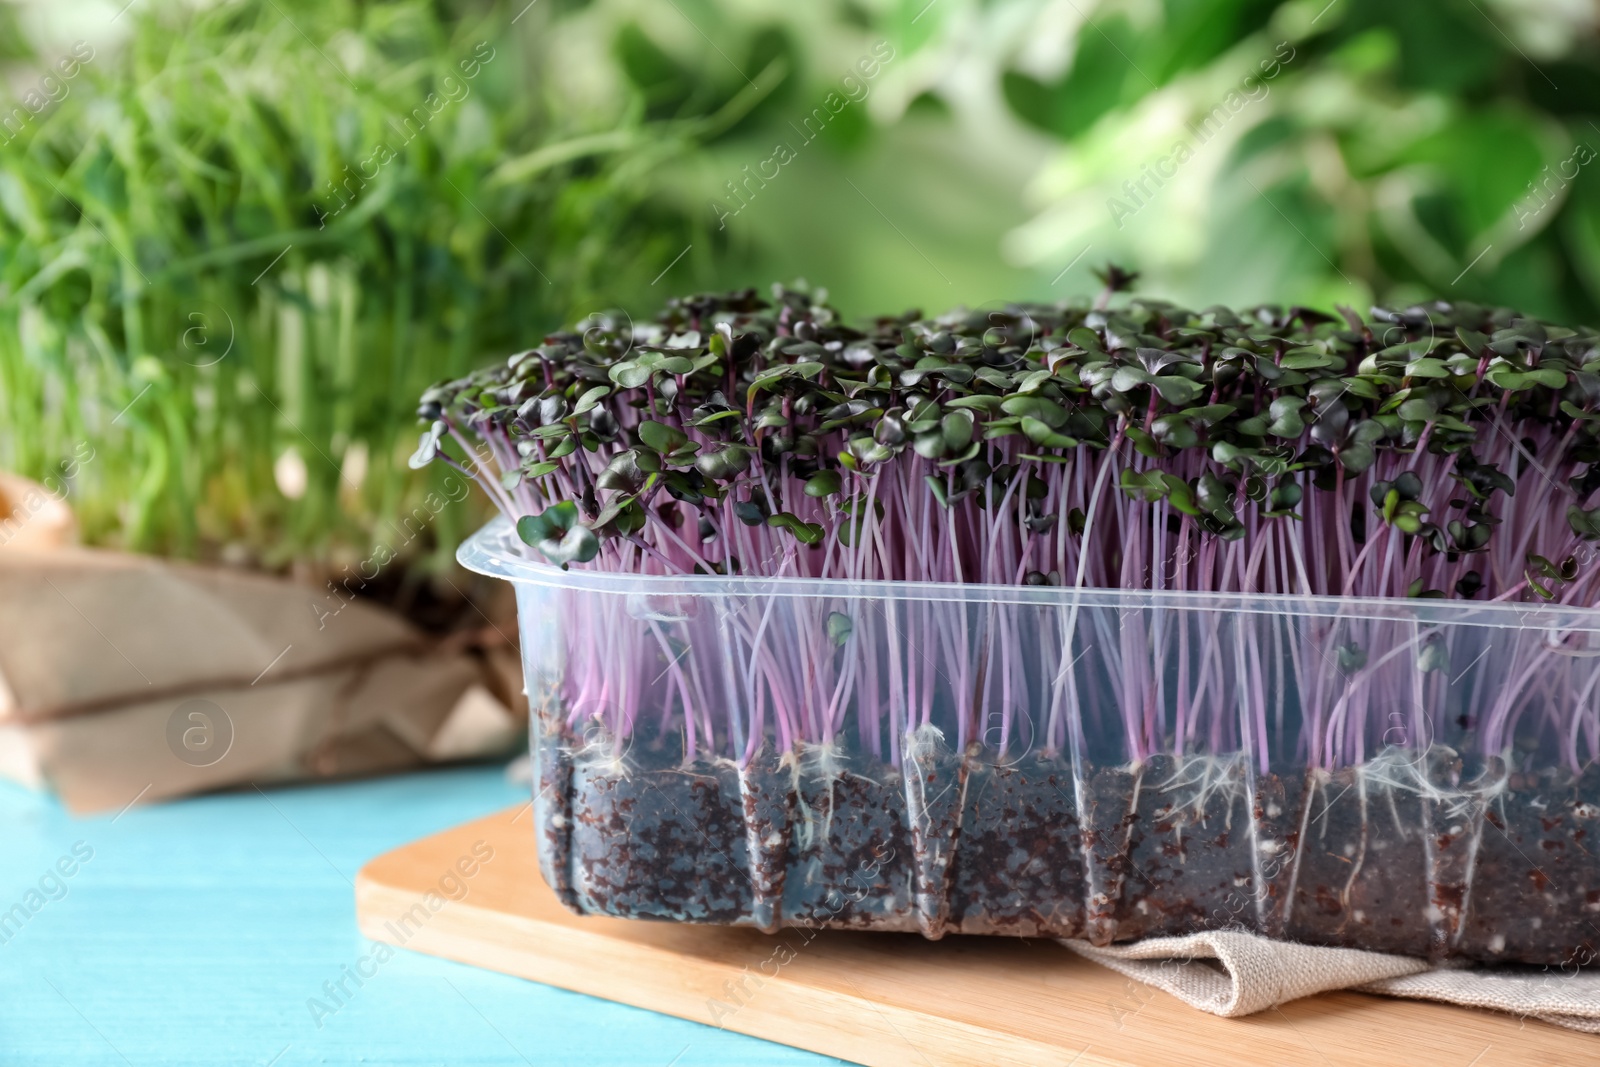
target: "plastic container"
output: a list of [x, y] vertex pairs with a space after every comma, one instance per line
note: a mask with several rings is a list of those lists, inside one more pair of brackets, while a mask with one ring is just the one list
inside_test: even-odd
[[463, 566], [515, 583], [533, 728], [535, 809], [542, 873], [567, 906], [581, 913], [721, 924], [1089, 938], [1096, 943], [1236, 927], [1281, 939], [1432, 957], [1552, 964], [1588, 962], [1600, 941], [1600, 611], [1423, 599], [1344, 599], [833, 580], [640, 576], [554, 568], [531, 560], [503, 520], [481, 530], [458, 553]]

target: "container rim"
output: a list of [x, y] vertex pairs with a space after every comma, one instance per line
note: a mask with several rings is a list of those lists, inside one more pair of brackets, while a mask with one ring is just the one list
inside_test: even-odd
[[[923, 602], [985, 603], [1135, 610], [1225, 611], [1246, 614], [1410, 622], [1420, 625], [1473, 625], [1508, 629], [1600, 633], [1600, 608], [1548, 607], [1524, 603], [1479, 603], [1446, 600], [1237, 593], [1016, 586], [975, 583], [936, 583], [887, 580], [853, 581], [841, 578], [759, 577], [711, 575], [646, 575], [559, 568], [531, 558], [505, 516], [497, 516], [460, 545], [456, 558], [465, 569], [518, 584], [612, 595], [653, 596], [818, 598]], [[1575, 655], [1600, 655], [1600, 650], [1550, 648]]]

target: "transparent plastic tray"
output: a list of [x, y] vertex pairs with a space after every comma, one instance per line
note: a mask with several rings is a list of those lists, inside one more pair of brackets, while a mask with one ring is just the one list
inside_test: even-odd
[[1423, 599], [1353, 599], [801, 579], [639, 576], [553, 567], [532, 560], [503, 519], [479, 531], [458, 553], [462, 565], [515, 583], [532, 723], [535, 809], [542, 873], [566, 905], [581, 913], [705, 923], [1089, 938], [1097, 943], [1238, 927], [1280, 939], [1434, 957], [1558, 964], [1592, 961], [1600, 940], [1600, 611]]

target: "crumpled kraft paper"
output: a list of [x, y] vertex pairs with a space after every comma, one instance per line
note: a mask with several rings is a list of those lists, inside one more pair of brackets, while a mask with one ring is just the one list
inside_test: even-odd
[[361, 601], [330, 602], [325, 591], [272, 578], [111, 552], [71, 549], [0, 552], [0, 775], [55, 790], [71, 810], [88, 812], [227, 786], [391, 771], [431, 762], [507, 753], [520, 738], [526, 722], [490, 693], [481, 660], [431, 641], [400, 617]]
[[1421, 959], [1352, 949], [1281, 942], [1240, 931], [1214, 931], [1187, 936], [1150, 938], [1137, 942], [1096, 947], [1085, 941], [1065, 940], [1061, 943], [1090, 960], [1166, 992], [1203, 1011], [1225, 1017], [1246, 1016], [1306, 996], [1337, 989], [1434, 1001], [1507, 1012], [1590, 1033], [1600, 1033], [1600, 972], [1576, 967], [1555, 969], [1438, 966]]
[[78, 468], [79, 460], [75, 458], [61, 463], [61, 477], [51, 478], [49, 486], [0, 470], [0, 548], [35, 549], [59, 547], [74, 542], [77, 536], [77, 521], [71, 508], [65, 501], [66, 481]]

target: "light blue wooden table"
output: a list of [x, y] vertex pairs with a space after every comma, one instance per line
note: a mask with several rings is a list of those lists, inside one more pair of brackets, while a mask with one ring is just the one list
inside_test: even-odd
[[351, 880], [366, 860], [410, 840], [507, 806], [525, 796], [495, 767], [416, 774], [358, 783], [234, 793], [135, 808], [119, 816], [74, 819], [51, 799], [0, 783], [0, 1061], [5, 1067], [83, 1065], [412, 1065], [616, 1064], [677, 1067], [711, 1064], [818, 1064], [835, 1062], [790, 1048], [401, 950], [331, 1015], [318, 1021], [308, 1003], [373, 947], [356, 930]]

